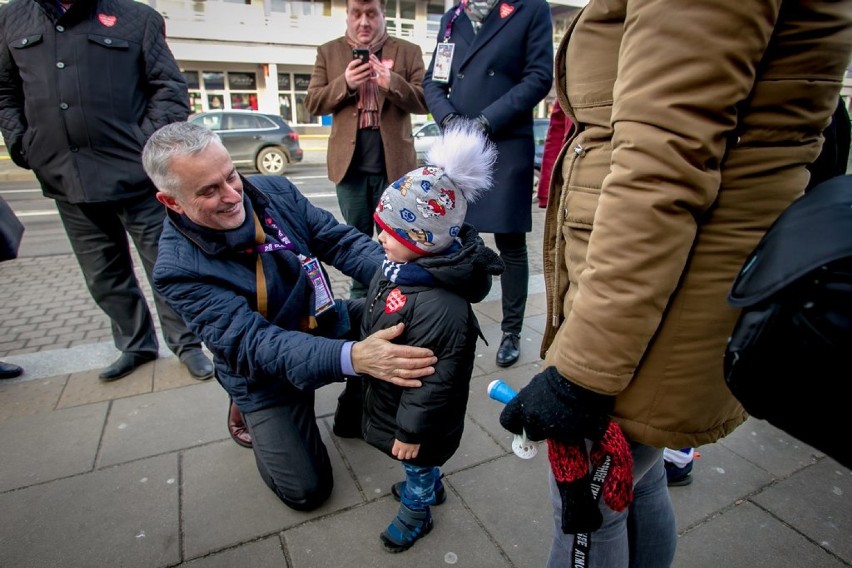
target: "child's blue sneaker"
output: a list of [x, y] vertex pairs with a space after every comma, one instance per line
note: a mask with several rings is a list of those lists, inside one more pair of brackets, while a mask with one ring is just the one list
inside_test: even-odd
[[418, 540], [430, 532], [434, 526], [429, 509], [415, 511], [402, 504], [397, 516], [381, 534], [380, 539], [385, 550], [392, 553], [397, 553], [407, 550]]
[[693, 466], [693, 461], [689, 461], [685, 466], [679, 467], [670, 462], [666, 461], [664, 463], [668, 487], [685, 486], [691, 484], [693, 480], [691, 473]]

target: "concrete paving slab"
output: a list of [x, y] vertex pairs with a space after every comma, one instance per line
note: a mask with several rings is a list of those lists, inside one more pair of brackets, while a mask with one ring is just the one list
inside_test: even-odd
[[126, 398], [114, 401], [105, 428], [97, 465], [101, 467], [183, 449], [229, 438], [226, 423], [228, 396], [218, 384], [202, 383], [187, 387]]
[[226, 551], [188, 562], [180, 564], [180, 568], [224, 568], [247, 567], [258, 568], [271, 567], [284, 567], [288, 566], [280, 537], [278, 535], [232, 548]]
[[833, 460], [826, 458], [813, 466], [796, 473], [755, 496], [752, 500], [759, 505], [786, 522], [791, 524], [810, 539], [832, 552], [851, 565], [852, 563], [852, 472], [838, 464]]
[[132, 373], [120, 379], [107, 382], [97, 378], [102, 369], [89, 370], [71, 374], [57, 406], [59, 408], [66, 408], [137, 395], [151, 392], [153, 384], [153, 376], [154, 364], [149, 362], [139, 367]]
[[719, 443], [745, 459], [767, 471], [777, 478], [786, 478], [794, 472], [814, 463], [824, 454], [794, 438], [765, 421], [754, 418], [750, 418], [727, 437], [722, 439]]
[[0, 422], [16, 417], [47, 413], [53, 410], [57, 404], [67, 381], [68, 375], [62, 375], [50, 378], [28, 381], [17, 384], [5, 379], [0, 385]]
[[511, 454], [477, 467], [454, 474], [451, 479], [452, 488], [463, 497], [464, 503], [482, 524], [503, 551], [511, 560], [513, 566], [524, 567], [545, 566], [549, 552], [553, 521], [547, 486], [547, 474], [549, 467], [546, 452], [542, 451], [533, 459], [523, 460]]
[[363, 498], [332, 442], [322, 434], [333, 466], [335, 487], [330, 498], [324, 505], [312, 512], [300, 512], [288, 508], [272, 493], [259, 476], [252, 451], [238, 446], [230, 440], [192, 449], [183, 453], [182, 466], [182, 517], [185, 557], [190, 559], [262, 537], [266, 537], [286, 528], [363, 503]]
[[178, 521], [178, 454], [170, 454], [52, 482], [0, 495], [0, 515], [4, 520], [4, 527], [0, 534], [0, 566], [21, 568], [64, 567], [98, 567], [153, 568], [175, 565], [180, 559]]
[[808, 567], [818, 568], [841, 568], [844, 564], [787, 525], [749, 502], [743, 502], [683, 536], [679, 540], [673, 568], [717, 568], [721, 566], [748, 567], [796, 568]]
[[520, 355], [517, 363], [507, 368], [502, 368], [496, 365], [496, 355], [502, 336], [500, 324], [481, 325], [482, 334], [488, 342], [487, 346], [480, 338], [477, 344], [475, 363], [477, 374], [486, 373], [492, 373], [496, 371], [509, 369], [540, 361], [539, 350], [542, 338], [541, 334], [526, 326], [522, 330], [520, 345]]
[[[153, 380], [153, 388], [154, 392], [179, 387], [195, 385], [209, 381], [216, 382], [212, 377], [201, 381], [193, 377], [176, 356], [163, 357], [154, 361]], [[210, 357], [210, 353], [206, 352], [207, 356]]]
[[[3, 434], [0, 438], [0, 454], [3, 464], [0, 470], [0, 491], [6, 491], [91, 471], [94, 465], [108, 406], [105, 402], [51, 413], [10, 419], [3, 423]], [[16, 525], [18, 521], [14, 516], [0, 515], [4, 520], [4, 526]]]
[[770, 474], [717, 443], [700, 447], [701, 458], [694, 462], [691, 485], [671, 488], [670, 493], [677, 498], [672, 498], [679, 533], [700, 522], [713, 513], [746, 497], [773, 480]]
[[334, 414], [337, 406], [337, 398], [345, 387], [345, 383], [335, 383], [322, 387], [316, 391], [315, 402], [315, 414], [319, 417], [323, 417]]
[[497, 568], [511, 565], [473, 515], [456, 500], [433, 508], [434, 527], [432, 532], [403, 554], [393, 554], [383, 551], [378, 536], [396, 515], [398, 504], [392, 497], [386, 497], [360, 507], [311, 522], [284, 532], [285, 545], [293, 568], [342, 567], [380, 567], [384, 568], [457, 565], [469, 568]]

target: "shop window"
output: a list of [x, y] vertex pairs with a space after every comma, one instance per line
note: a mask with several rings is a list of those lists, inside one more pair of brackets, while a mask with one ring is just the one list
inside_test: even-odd
[[305, 1], [271, 0], [270, 5], [271, 12], [285, 14], [292, 17], [309, 16], [330, 16], [331, 12], [331, 0]]
[[304, 102], [307, 95], [307, 89], [310, 82], [311, 74], [301, 74], [279, 73], [278, 78], [279, 102], [279, 112], [283, 119], [291, 124], [320, 124], [320, 118], [310, 114], [305, 107]]
[[190, 106], [191, 112], [195, 113], [203, 110], [202, 98], [200, 88], [199, 75], [197, 71], [183, 71], [182, 74], [187, 84]]

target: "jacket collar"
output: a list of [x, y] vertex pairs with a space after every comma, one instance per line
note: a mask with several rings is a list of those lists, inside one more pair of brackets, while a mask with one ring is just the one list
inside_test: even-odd
[[254, 245], [255, 233], [255, 227], [253, 219], [253, 211], [266, 209], [269, 204], [269, 198], [241, 175], [243, 186], [243, 203], [246, 215], [243, 223], [240, 227], [230, 230], [216, 230], [201, 226], [193, 222], [186, 216], [167, 209], [167, 214], [169, 221], [175, 228], [179, 232], [201, 249], [206, 255], [215, 256], [230, 252], [240, 252]]
[[[471, 45], [465, 56], [460, 67], [465, 65], [477, 51], [481, 49], [496, 36], [503, 27], [523, 9], [525, 2], [514, 0], [504, 0], [497, 3], [482, 23], [480, 30], [474, 35], [472, 25], [467, 15], [463, 12], [457, 20], [455, 25], [461, 24], [459, 31], [464, 39]], [[508, 15], [503, 16], [503, 10], [512, 10]]]

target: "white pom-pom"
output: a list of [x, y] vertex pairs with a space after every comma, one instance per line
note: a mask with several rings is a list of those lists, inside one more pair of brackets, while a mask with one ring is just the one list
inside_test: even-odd
[[497, 158], [496, 146], [490, 142], [480, 128], [470, 120], [458, 119], [451, 123], [441, 136], [432, 145], [426, 155], [426, 164], [441, 168], [468, 202], [474, 201], [492, 186], [493, 167]]

